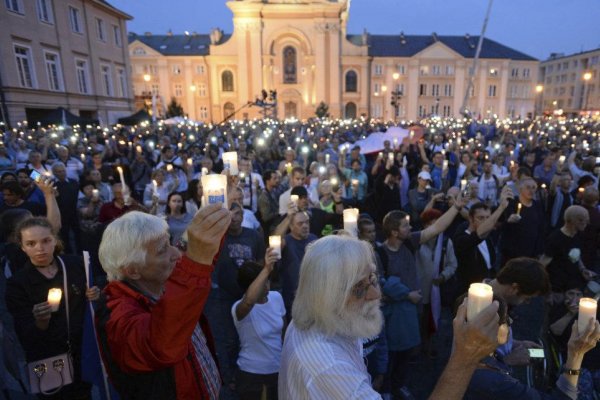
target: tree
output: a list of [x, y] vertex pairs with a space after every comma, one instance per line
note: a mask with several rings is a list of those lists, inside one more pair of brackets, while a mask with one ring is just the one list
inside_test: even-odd
[[320, 118], [328, 117], [329, 115], [328, 110], [328, 106], [325, 102], [321, 101], [317, 107], [315, 112], [317, 117]]
[[177, 101], [174, 97], [173, 97], [167, 107], [166, 116], [168, 118], [170, 118], [180, 116], [184, 116], [184, 111], [182, 106]]

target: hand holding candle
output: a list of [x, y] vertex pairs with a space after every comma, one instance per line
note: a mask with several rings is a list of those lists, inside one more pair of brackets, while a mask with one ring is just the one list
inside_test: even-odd
[[202, 204], [204, 207], [216, 203], [222, 203], [224, 209], [228, 209], [227, 194], [227, 175], [206, 175], [201, 177], [201, 182], [203, 189], [203, 193]]
[[351, 209], [347, 209], [343, 210], [343, 225], [345, 230], [353, 236], [356, 237], [358, 236], [358, 228], [357, 224], [359, 213], [358, 209], [353, 208]]
[[59, 288], [53, 288], [49, 290], [47, 300], [51, 307], [51, 311], [53, 312], [57, 312], [59, 308], [60, 303], [62, 296], [62, 290]]
[[596, 319], [597, 307], [597, 301], [591, 298], [581, 298], [579, 302], [578, 327], [579, 335], [586, 331], [591, 319]]
[[237, 152], [224, 152], [222, 156], [223, 163], [224, 165], [224, 169], [228, 169], [231, 176], [237, 176], [239, 172], [238, 167], [238, 159]]
[[519, 202], [517, 205], [517, 215], [519, 215], [520, 217], [522, 207], [522, 203]]
[[472, 283], [469, 288], [468, 293], [467, 321], [471, 321], [484, 309], [492, 303], [493, 297], [493, 290], [491, 286], [486, 284], [480, 283]]
[[271, 247], [272, 248], [274, 253], [277, 254], [278, 259], [281, 259], [281, 236], [277, 235], [273, 235], [275, 236], [269, 236], [269, 247]]

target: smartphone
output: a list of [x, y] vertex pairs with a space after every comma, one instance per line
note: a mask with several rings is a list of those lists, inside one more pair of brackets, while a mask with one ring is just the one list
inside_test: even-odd
[[532, 349], [528, 349], [529, 353], [529, 356], [532, 358], [543, 358], [545, 357], [543, 349], [531, 348]]
[[35, 170], [33, 170], [30, 175], [30, 178], [35, 181], [38, 182], [39, 182], [42, 176], [40, 173]]

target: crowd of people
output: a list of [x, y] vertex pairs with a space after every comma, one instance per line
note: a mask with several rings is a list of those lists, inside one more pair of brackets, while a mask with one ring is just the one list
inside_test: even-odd
[[[110, 382], [122, 398], [291, 399], [410, 399], [411, 361], [438, 356], [434, 346], [444, 311], [453, 313], [453, 352], [435, 387], [430, 388], [431, 399], [592, 399], [600, 393], [600, 325], [592, 320], [577, 328], [579, 298], [600, 296], [600, 210], [599, 206], [600, 122], [591, 118], [518, 120], [427, 119], [416, 123], [400, 121], [405, 135], [384, 140], [373, 153], [361, 148], [362, 140], [393, 125], [363, 118], [356, 120], [275, 121], [269, 119], [225, 122], [216, 126], [199, 124], [92, 127], [19, 127], [3, 131], [0, 143], [0, 255], [2, 269], [0, 315], [5, 338], [16, 336], [28, 363], [69, 351], [73, 358], [74, 382], [43, 398], [91, 399], [90, 386], [81, 375], [81, 342], [86, 303], [94, 304], [99, 345]], [[528, 386], [511, 376], [512, 367], [531, 364], [529, 349], [543, 347], [556, 368], [546, 370], [544, 387]], [[518, 340], [510, 321], [524, 307], [544, 316], [538, 341]], [[494, 302], [473, 320], [466, 322], [468, 286], [485, 281], [493, 288]], [[227, 175], [228, 204], [206, 205], [202, 177], [214, 174]], [[357, 233], [344, 229], [344, 209], [358, 208]], [[50, 288], [64, 288], [58, 312], [45, 299]], [[237, 152], [237, 169], [222, 157], [225, 152]], [[81, 254], [90, 253], [89, 276]], [[278, 235], [280, 247], [268, 239]]]

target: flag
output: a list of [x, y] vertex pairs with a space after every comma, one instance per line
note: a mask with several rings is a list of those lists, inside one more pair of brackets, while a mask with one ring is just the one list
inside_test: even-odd
[[[101, 400], [118, 400], [119, 396], [114, 388], [108, 381], [108, 377], [100, 356], [94, 321], [95, 317], [93, 302], [87, 300], [87, 305], [85, 310], [83, 328], [82, 348], [81, 350], [82, 380], [98, 387]], [[84, 260], [87, 284], [89, 288], [93, 286], [93, 279], [89, 265], [89, 253], [84, 251]]]

